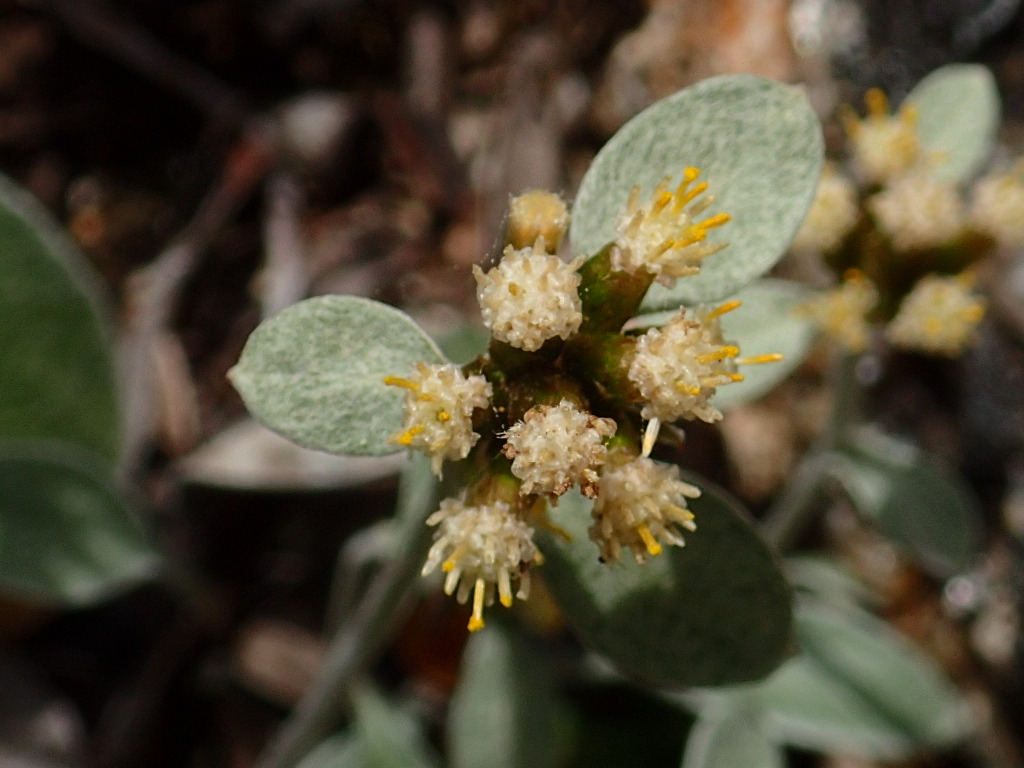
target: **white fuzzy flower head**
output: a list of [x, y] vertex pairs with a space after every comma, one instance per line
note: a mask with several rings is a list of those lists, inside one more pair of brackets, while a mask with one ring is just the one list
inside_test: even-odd
[[487, 407], [491, 393], [491, 386], [484, 377], [477, 375], [465, 376], [459, 368], [452, 364], [437, 364], [417, 363], [414, 374], [408, 378], [389, 376], [384, 379], [385, 384], [406, 389], [404, 428], [389, 439], [391, 443], [421, 451], [432, 458], [433, 472], [439, 476], [444, 459], [458, 460], [466, 457], [480, 436], [472, 429], [472, 416], [474, 409]]
[[696, 498], [701, 494], [699, 489], [679, 479], [679, 469], [674, 465], [661, 464], [647, 457], [638, 457], [627, 461], [609, 462], [601, 473], [598, 496], [592, 511], [594, 520], [588, 535], [599, 546], [601, 559], [607, 562], [618, 562], [622, 548], [629, 549], [638, 563], [643, 563], [648, 556], [661, 554], [663, 544], [681, 546], [685, 544], [679, 529], [696, 530], [692, 514], [687, 508], [686, 498]]
[[975, 185], [971, 210], [971, 221], [978, 227], [992, 236], [1002, 245], [1013, 247], [1024, 245], [1024, 159], [1017, 161], [1015, 167], [1008, 173], [991, 175], [983, 178]]
[[498, 501], [482, 505], [466, 505], [463, 500], [449, 498], [442, 501], [439, 510], [426, 519], [427, 525], [438, 526], [434, 542], [428, 554], [422, 573], [426, 575], [440, 567], [445, 573], [444, 590], [449, 596], [455, 591], [458, 602], [465, 603], [473, 593], [473, 608], [468, 627], [472, 632], [483, 627], [483, 608], [493, 604], [496, 591], [502, 605], [509, 607], [513, 601], [513, 583], [519, 585], [515, 597], [527, 599], [530, 587], [529, 566], [542, 560], [533, 540], [533, 529], [512, 510], [506, 501]]
[[603, 441], [615, 434], [616, 426], [614, 420], [598, 417], [580, 410], [566, 399], [556, 406], [538, 405], [528, 410], [521, 421], [509, 428], [504, 453], [512, 462], [511, 473], [523, 481], [522, 492], [560, 496], [578, 483], [583, 494], [593, 498], [596, 492], [597, 470], [604, 462], [608, 452]]
[[626, 211], [621, 217], [617, 227], [618, 236], [611, 254], [611, 265], [614, 270], [632, 273], [643, 270], [653, 274], [660, 283], [671, 286], [676, 278], [697, 273], [704, 258], [726, 247], [725, 243], [710, 244], [705, 241], [708, 231], [729, 222], [729, 214], [720, 213], [699, 221], [695, 220], [715, 199], [709, 196], [696, 200], [707, 188], [707, 182], [694, 183], [701, 171], [689, 166], [684, 172], [682, 182], [672, 191], [667, 177], [660, 183], [646, 203], [641, 204], [639, 187], [633, 186], [628, 199]]
[[857, 192], [854, 183], [830, 164], [826, 164], [819, 182], [814, 200], [801, 227], [794, 240], [792, 247], [796, 250], [805, 251], [828, 252], [837, 248], [857, 222], [859, 210]]
[[858, 271], [850, 269], [841, 285], [819, 295], [797, 309], [798, 313], [810, 319], [828, 335], [837, 341], [847, 350], [854, 353], [864, 351], [868, 344], [870, 327], [867, 321], [867, 315], [878, 302], [878, 291], [869, 279]]
[[971, 292], [974, 280], [968, 272], [958, 276], [946, 277], [931, 275], [922, 277], [903, 301], [897, 314], [886, 330], [887, 338], [896, 346], [952, 357], [958, 356], [966, 345], [973, 339], [977, 326], [985, 312], [984, 300]]
[[962, 231], [966, 222], [964, 206], [959, 192], [953, 183], [936, 178], [925, 169], [919, 169], [898, 178], [887, 188], [869, 200], [869, 206], [876, 219], [881, 230], [889, 236], [895, 249], [902, 251], [940, 246], [956, 238]]
[[709, 402], [718, 386], [741, 380], [742, 376], [735, 372], [735, 357], [739, 352], [738, 347], [723, 342], [717, 319], [709, 315], [690, 317], [684, 308], [670, 321], [660, 328], [653, 328], [638, 338], [628, 370], [628, 378], [637, 388], [645, 404], [641, 412], [644, 418], [670, 422], [683, 418], [713, 422], [721, 419], [721, 413]]
[[514, 248], [518, 249], [530, 247], [541, 237], [548, 251], [553, 253], [557, 251], [560, 242], [569, 224], [569, 215], [567, 205], [558, 194], [542, 190], [532, 190], [512, 198], [509, 205], [508, 220], [506, 231], [507, 241]]
[[867, 116], [861, 120], [851, 111], [844, 116], [843, 122], [852, 145], [854, 165], [861, 177], [869, 183], [881, 183], [889, 181], [902, 174], [922, 159], [922, 152], [916, 127], [917, 119], [916, 109], [905, 104], [896, 115], [890, 115], [888, 100], [880, 89], [870, 89], [865, 96], [868, 112]]
[[473, 269], [478, 286], [477, 293], [483, 321], [495, 338], [526, 351], [536, 351], [546, 340], [556, 337], [567, 338], [578, 330], [582, 321], [581, 303], [577, 291], [581, 278], [577, 270], [582, 260], [567, 263], [536, 246], [517, 250], [508, 245], [500, 263], [485, 274], [477, 265]]

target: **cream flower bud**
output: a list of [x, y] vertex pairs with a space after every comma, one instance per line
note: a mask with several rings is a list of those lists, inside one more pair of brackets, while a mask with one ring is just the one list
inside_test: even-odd
[[1009, 173], [987, 176], [978, 181], [974, 189], [973, 201], [970, 216], [973, 223], [982, 230], [993, 236], [1001, 245], [1016, 246], [1024, 245], [1024, 160], [1019, 160], [1013, 169]]
[[721, 413], [709, 402], [717, 387], [743, 379], [735, 370], [734, 358], [739, 352], [738, 347], [723, 342], [718, 323], [689, 317], [684, 308], [662, 328], [653, 328], [638, 338], [628, 370], [628, 378], [636, 386], [645, 402], [641, 414], [644, 418], [670, 422], [682, 418], [713, 422], [721, 419]]
[[886, 336], [895, 346], [954, 357], [973, 339], [977, 325], [984, 315], [985, 307], [983, 300], [970, 292], [974, 281], [969, 272], [954, 277], [926, 276], [919, 281], [901, 303], [899, 311], [886, 330]]
[[857, 222], [859, 210], [856, 186], [831, 164], [826, 164], [819, 182], [814, 200], [801, 227], [796, 236], [792, 245], [794, 250], [825, 252], [835, 250]]
[[869, 207], [876, 218], [880, 229], [888, 235], [896, 249], [901, 251], [940, 246], [952, 240], [962, 232], [965, 222], [965, 212], [960, 194], [953, 183], [936, 178], [923, 169], [899, 177], [886, 189], [873, 197], [869, 202]]
[[485, 274], [477, 265], [473, 268], [483, 321], [495, 338], [526, 351], [536, 351], [546, 340], [556, 337], [567, 338], [578, 330], [582, 321], [581, 303], [577, 291], [581, 278], [577, 271], [582, 259], [567, 263], [535, 246], [518, 250], [508, 246], [500, 263]]
[[469, 625], [471, 632], [484, 626], [482, 615], [484, 605], [492, 606], [496, 590], [502, 606], [509, 607], [513, 601], [513, 583], [519, 584], [515, 597], [527, 599], [530, 587], [529, 566], [542, 560], [533, 540], [533, 529], [510, 509], [508, 502], [498, 500], [490, 504], [468, 505], [462, 500], [449, 498], [442, 501], [439, 509], [427, 519], [427, 525], [438, 526], [434, 541], [421, 573], [427, 575], [440, 567], [445, 574], [444, 591], [450, 595], [455, 591], [458, 602], [465, 603], [473, 593], [473, 609]]
[[432, 458], [433, 472], [440, 476], [442, 462], [446, 459], [464, 459], [480, 436], [472, 429], [472, 416], [474, 409], [487, 407], [491, 393], [491, 386], [484, 377], [477, 375], [465, 376], [459, 368], [452, 364], [437, 364], [417, 363], [414, 374], [408, 378], [389, 376], [384, 379], [385, 384], [406, 389], [404, 429], [390, 437], [389, 442], [421, 451]]
[[600, 418], [580, 410], [567, 400], [562, 400], [558, 406], [539, 405], [528, 410], [521, 421], [509, 428], [506, 434], [505, 456], [512, 459], [512, 474], [523, 481], [522, 492], [560, 496], [578, 482], [583, 494], [592, 498], [596, 492], [597, 468], [604, 463], [607, 453], [604, 441], [616, 432], [616, 424], [612, 419]]
[[847, 274], [843, 283], [839, 286], [823, 293], [799, 307], [796, 312], [807, 317], [850, 352], [863, 352], [868, 344], [870, 328], [866, 316], [878, 302], [878, 291], [869, 279], [857, 270], [851, 270]]
[[912, 106], [904, 105], [897, 115], [890, 115], [888, 101], [880, 89], [870, 89], [865, 96], [869, 114], [861, 121], [851, 111], [844, 116], [844, 125], [852, 145], [854, 166], [867, 182], [880, 183], [894, 179], [919, 162], [922, 153], [916, 127], [917, 118], [916, 111]]
[[542, 190], [532, 190], [512, 198], [510, 202], [506, 232], [507, 241], [515, 249], [527, 248], [534, 245], [542, 237], [546, 248], [551, 253], [556, 252], [560, 242], [569, 224], [569, 215], [567, 205], [558, 194]]
[[692, 514], [687, 508], [686, 498], [696, 498], [701, 494], [699, 489], [680, 480], [678, 466], [658, 463], [646, 457], [639, 457], [635, 459], [607, 464], [601, 473], [598, 496], [592, 511], [594, 522], [589, 530], [589, 536], [599, 547], [602, 561], [618, 562], [622, 548], [630, 549], [637, 563], [643, 563], [648, 555], [653, 556], [660, 554], [663, 544], [681, 546], [685, 544], [679, 529], [696, 530]]
[[697, 273], [704, 258], [726, 247], [726, 243], [708, 244], [706, 239], [708, 231], [730, 221], [729, 214], [720, 213], [699, 221], [695, 220], [714, 200], [709, 196], [694, 202], [708, 187], [705, 181], [691, 186], [701, 172], [697, 168], [687, 167], [681, 182], [674, 191], [670, 191], [668, 177], [657, 186], [648, 202], [640, 204], [640, 187], [633, 186], [628, 199], [626, 210], [617, 225], [618, 236], [611, 254], [611, 265], [614, 270], [632, 273], [644, 270], [655, 276], [659, 283], [672, 286], [676, 278]]

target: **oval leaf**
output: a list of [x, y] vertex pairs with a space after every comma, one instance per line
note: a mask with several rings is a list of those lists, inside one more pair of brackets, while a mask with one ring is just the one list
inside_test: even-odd
[[0, 388], [0, 438], [54, 439], [74, 443], [113, 459], [119, 454], [120, 428], [114, 369], [109, 341], [101, 320], [98, 284], [83, 256], [38, 202], [6, 178], [0, 175], [0, 338], [0, 367], [4, 372]]
[[552, 521], [573, 535], [569, 542], [545, 533], [539, 538], [546, 560], [542, 574], [575, 631], [586, 644], [607, 657], [625, 673], [658, 686], [712, 686], [756, 680], [768, 674], [783, 659], [790, 634], [790, 591], [774, 557], [735, 504], [702, 482], [703, 496], [690, 502], [699, 529], [686, 535], [686, 548], [670, 547], [641, 566], [627, 557], [619, 565], [600, 564], [597, 551], [588, 537], [590, 502], [577, 494], [567, 494], [551, 512]]
[[917, 127], [923, 147], [939, 161], [934, 167], [935, 174], [952, 181], [966, 181], [984, 166], [992, 151], [1000, 119], [1000, 100], [994, 77], [986, 66], [972, 64], [954, 64], [937, 69], [921, 80], [905, 99], [918, 110]]
[[455, 768], [543, 768], [556, 765], [554, 719], [554, 695], [549, 674], [540, 664], [541, 658], [521, 637], [495, 623], [489, 623], [486, 629], [471, 636], [465, 651], [458, 685], [452, 699], [448, 723], [448, 740], [451, 763]]
[[869, 760], [893, 760], [906, 757], [915, 749], [915, 741], [877, 709], [874, 704], [849, 687], [814, 660], [806, 656], [801, 656], [786, 663], [753, 691], [752, 695], [764, 710], [767, 729], [785, 743], [799, 748], [829, 753], [851, 754]]
[[439, 350], [413, 320], [397, 309], [365, 298], [349, 296], [324, 296], [297, 303], [262, 323], [248, 339], [239, 361], [228, 375], [252, 414], [267, 426], [304, 447], [340, 454], [384, 455], [401, 450], [387, 440], [402, 424], [403, 391], [383, 384], [386, 375], [407, 376], [418, 361], [444, 362]]
[[855, 432], [848, 447], [832, 456], [828, 473], [841, 484], [858, 510], [872, 518], [882, 532], [906, 549], [930, 572], [940, 577], [948, 577], [967, 570], [973, 565], [981, 546], [982, 526], [978, 504], [964, 482], [949, 468], [941, 468], [914, 446], [891, 438], [874, 430], [867, 429]]
[[437, 761], [426, 739], [422, 725], [413, 715], [386, 700], [375, 690], [365, 686], [354, 689], [352, 700], [354, 711], [355, 736], [362, 744], [366, 768], [435, 768]]
[[780, 747], [771, 741], [765, 733], [757, 713], [738, 707], [723, 717], [714, 719], [699, 718], [690, 732], [681, 768], [783, 768], [785, 761]]
[[158, 562], [141, 529], [110, 480], [110, 470], [92, 455], [74, 446], [41, 442], [0, 444], [0, 589], [48, 605], [87, 606], [153, 575]]
[[821, 607], [809, 606], [798, 611], [795, 633], [804, 652], [844, 686], [865, 699], [875, 710], [916, 743], [925, 746], [945, 746], [964, 736], [968, 726], [967, 713], [956, 691], [932, 661], [878, 619], [864, 617], [857, 622]]
[[[819, 121], [801, 90], [753, 75], [726, 75], [706, 80], [657, 102], [628, 122], [600, 151], [584, 177], [572, 209], [571, 238], [575, 252], [593, 253], [615, 238], [617, 220], [624, 210], [630, 189], [638, 184], [645, 199], [666, 175], [678, 182], [686, 165], [698, 167], [716, 200], [711, 212], [726, 211], [734, 217], [728, 225], [712, 231], [708, 241], [729, 242], [729, 248], [708, 258], [697, 275], [680, 279], [671, 293], [675, 306], [713, 300], [730, 295], [769, 269], [787, 249], [813, 198], [822, 165], [823, 145]], [[651, 298], [653, 303], [666, 307], [666, 299]], [[662, 288], [656, 285], [651, 296], [662, 295]]]

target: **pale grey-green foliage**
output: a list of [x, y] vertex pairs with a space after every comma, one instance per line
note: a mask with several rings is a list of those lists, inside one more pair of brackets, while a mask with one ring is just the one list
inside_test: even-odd
[[690, 732], [681, 768], [781, 768], [785, 765], [784, 756], [780, 748], [769, 739], [762, 726], [758, 712], [736, 707], [718, 718], [699, 718]]
[[411, 318], [395, 308], [364, 298], [349, 296], [324, 296], [300, 302], [261, 324], [251, 336], [230, 376], [252, 414], [267, 426], [303, 446], [338, 454], [383, 455], [400, 450], [387, 440], [402, 423], [403, 390], [383, 384], [386, 376], [409, 376], [416, 362], [444, 362], [436, 346]]
[[114, 460], [120, 454], [120, 426], [112, 356], [98, 283], [81, 253], [37, 201], [6, 178], [0, 175], [0, 339], [0, 369], [4, 370], [0, 390], [0, 438], [37, 438], [70, 441]]
[[379, 692], [368, 686], [360, 686], [353, 691], [354, 727], [355, 736], [361, 747], [365, 768], [437, 768], [438, 761], [424, 734], [421, 722], [415, 715], [383, 697]]
[[958, 182], [967, 180], [981, 169], [991, 154], [1000, 119], [1000, 101], [994, 77], [986, 66], [970, 64], [954, 64], [937, 69], [921, 80], [905, 99], [918, 111], [918, 130], [924, 150], [931, 155], [934, 172], [941, 177]]
[[939, 577], [948, 577], [972, 567], [981, 545], [982, 527], [978, 504], [961, 478], [951, 468], [942, 468], [915, 446], [889, 437], [873, 429], [864, 428], [853, 433], [845, 445], [831, 454], [828, 474], [838, 482], [859, 511], [874, 521], [884, 533], [910, 552], [921, 565]]
[[549, 768], [556, 764], [554, 714], [555, 704], [550, 670], [544, 667], [544, 657], [513, 629], [492, 621], [484, 630], [471, 635], [465, 650], [458, 685], [453, 695], [448, 718], [447, 739], [451, 764], [455, 768]]
[[110, 469], [103, 458], [72, 444], [47, 441], [0, 441], [0, 591], [39, 604], [54, 606], [87, 606], [152, 576], [159, 561], [122, 495], [112, 483]]
[[901, 760], [922, 749], [947, 747], [965, 735], [970, 727], [964, 702], [933, 661], [881, 621], [863, 610], [839, 612], [815, 599], [801, 600], [795, 618], [796, 636], [801, 652], [759, 683], [674, 694], [666, 698], [698, 712], [702, 719], [716, 720], [739, 715], [756, 721], [770, 741], [814, 751], [854, 755], [869, 760]]
[[699, 167], [717, 200], [707, 213], [726, 212], [734, 217], [730, 223], [709, 233], [709, 242], [730, 242], [729, 248], [706, 259], [699, 274], [678, 280], [671, 299], [652, 299], [653, 304], [691, 304], [726, 297], [768, 270], [788, 248], [814, 196], [824, 154], [820, 123], [800, 89], [752, 75], [729, 75], [708, 79], [657, 102], [627, 123], [600, 151], [584, 177], [572, 209], [571, 240], [574, 251], [591, 254], [615, 238], [615, 228], [632, 186], [639, 185], [645, 199], [666, 175], [678, 183], [685, 166]]
[[733, 502], [701, 480], [702, 496], [689, 503], [696, 517], [697, 532], [686, 533], [686, 548], [668, 547], [639, 567], [626, 550], [619, 564], [601, 564], [587, 532], [591, 502], [574, 492], [564, 496], [550, 514], [554, 522], [573, 536], [571, 542], [547, 533], [539, 541], [546, 558], [543, 577], [563, 609], [569, 624], [587, 645], [603, 654], [628, 676], [660, 686], [722, 685], [757, 679], [770, 673], [786, 654], [790, 628], [790, 591], [773, 555]]

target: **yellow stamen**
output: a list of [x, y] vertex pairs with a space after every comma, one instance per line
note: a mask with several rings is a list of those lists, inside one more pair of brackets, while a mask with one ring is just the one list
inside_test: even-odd
[[480, 629], [484, 627], [484, 622], [482, 616], [485, 588], [485, 583], [482, 578], [478, 578], [475, 583], [473, 606], [472, 615], [468, 624], [468, 630], [472, 632]]
[[417, 424], [404, 431], [397, 439], [397, 443], [403, 446], [410, 446], [415, 436], [423, 432], [425, 428], [423, 425]]
[[742, 365], [757, 364], [781, 361], [784, 356], [780, 353], [768, 353], [765, 354], [741, 358], [737, 358], [735, 362]]
[[730, 345], [720, 347], [716, 350], [697, 357], [697, 361], [702, 364], [707, 364], [714, 361], [718, 361], [736, 356], [740, 351], [738, 347]]
[[400, 387], [415, 392], [419, 390], [419, 385], [412, 381], [403, 377], [391, 376], [386, 376], [383, 380], [384, 385]]
[[437, 421], [444, 423], [451, 419], [451, 415], [446, 411], [442, 410], [437, 413], [436, 417]]
[[746, 378], [743, 374], [731, 372], [725, 372], [725, 375], [733, 382], [740, 382]]
[[718, 227], [728, 223], [731, 219], [731, 215], [727, 213], [718, 213], [700, 222], [699, 226], [706, 230]]
[[707, 190], [708, 186], [708, 182], [700, 182], [687, 191], [683, 191], [683, 185], [677, 193], [675, 206], [675, 210], [679, 211], [694, 199]]
[[875, 117], [882, 117], [888, 115], [889, 109], [888, 99], [883, 91], [877, 88], [870, 88], [865, 95], [865, 101], [869, 114]]
[[652, 205], [651, 211], [651, 215], [656, 215], [666, 208], [674, 199], [672, 194], [667, 191], [661, 191]]
[[662, 547], [655, 539], [646, 525], [640, 525], [636, 530], [643, 541], [649, 554], [653, 556], [659, 555], [662, 551]]
[[738, 300], [734, 300], [725, 303], [707, 313], [704, 317], [705, 320], [711, 320], [728, 313], [738, 308], [742, 305], [742, 302]]

